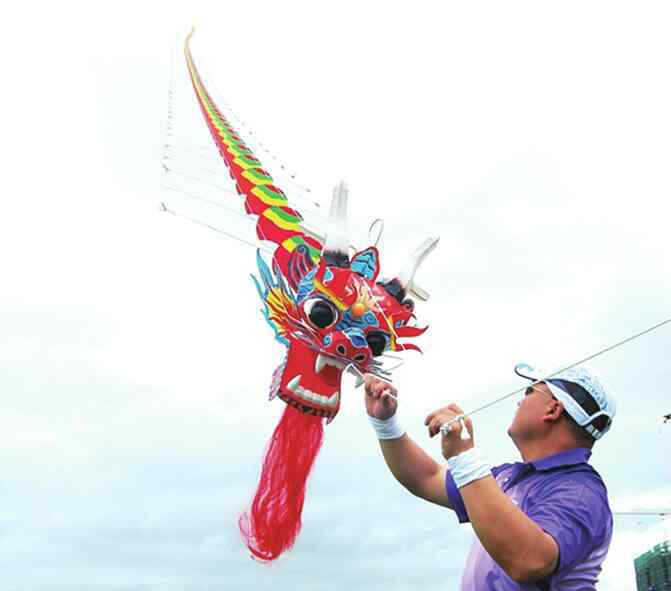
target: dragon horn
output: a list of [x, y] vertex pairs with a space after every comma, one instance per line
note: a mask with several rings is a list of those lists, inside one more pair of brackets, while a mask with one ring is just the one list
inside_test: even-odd
[[322, 251], [322, 255], [326, 263], [330, 265], [345, 268], [349, 268], [350, 264], [348, 252], [348, 245], [349, 243], [346, 230], [346, 224], [348, 189], [343, 180], [334, 188], [331, 204], [327, 233]]
[[396, 277], [382, 284], [388, 293], [402, 303], [409, 292], [416, 297], [425, 301], [429, 299], [429, 294], [414, 283], [414, 277], [418, 268], [431, 251], [437, 246], [440, 238], [427, 238], [421, 245], [412, 252], [408, 260]]

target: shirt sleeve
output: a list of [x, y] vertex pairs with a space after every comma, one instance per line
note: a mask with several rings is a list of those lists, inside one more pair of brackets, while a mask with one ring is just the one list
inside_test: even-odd
[[559, 549], [559, 558], [556, 572], [564, 569], [584, 558], [595, 548], [604, 541], [608, 525], [613, 519], [605, 494], [582, 482], [572, 479], [568, 479], [562, 482], [547, 483], [533, 501], [527, 505], [527, 515], [555, 540]]
[[459, 523], [466, 523], [470, 521], [461, 495], [457, 487], [450, 470], [446, 470], [446, 474], [445, 483], [447, 495], [450, 503], [457, 516]]
[[[446, 492], [450, 503], [457, 516], [459, 523], [465, 523], [470, 522], [460, 491], [457, 487], [451, 472], [447, 469], [446, 473], [445, 482]], [[503, 464], [492, 468], [492, 474], [494, 478], [505, 468], [510, 466], [510, 464]]]

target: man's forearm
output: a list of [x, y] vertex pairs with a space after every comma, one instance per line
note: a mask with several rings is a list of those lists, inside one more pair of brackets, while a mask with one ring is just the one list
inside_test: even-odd
[[471, 523], [481, 543], [493, 559], [516, 581], [527, 582], [538, 580], [553, 572], [558, 558], [558, 549], [555, 541], [532, 520], [523, 513], [500, 489], [493, 477], [486, 477], [463, 486], [460, 490]]
[[444, 479], [445, 468], [438, 463], [418, 446], [408, 435], [404, 434], [400, 438], [388, 440], [378, 440], [385, 460], [394, 477], [407, 489], [413, 494], [428, 500], [451, 508], [443, 483]]

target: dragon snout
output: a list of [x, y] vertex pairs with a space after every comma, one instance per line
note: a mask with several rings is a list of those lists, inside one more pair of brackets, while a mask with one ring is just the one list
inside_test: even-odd
[[339, 331], [331, 334], [328, 340], [328, 344], [325, 348], [325, 352], [334, 356], [347, 358], [361, 365], [367, 365], [372, 358], [372, 352], [362, 331], [355, 329], [350, 329], [345, 331]]

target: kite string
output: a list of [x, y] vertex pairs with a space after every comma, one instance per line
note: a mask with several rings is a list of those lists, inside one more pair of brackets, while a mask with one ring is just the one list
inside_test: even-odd
[[[247, 214], [228, 206], [221, 202], [178, 188], [166, 185], [161, 185], [162, 189], [179, 193], [191, 198], [223, 209], [238, 217], [242, 218], [254, 224], [256, 221], [251, 214]], [[232, 194], [239, 196], [237, 193], [229, 192]]]
[[[172, 182], [169, 176], [174, 175], [185, 179], [194, 181], [208, 187], [215, 189], [219, 192], [244, 197], [238, 192], [199, 176], [173, 168], [172, 161], [180, 163], [178, 159], [166, 154], [161, 163], [162, 169], [167, 182]], [[299, 214], [303, 220], [306, 216], [312, 219], [326, 222], [328, 218], [312, 206], [301, 206]], [[200, 171], [215, 178], [220, 178], [222, 171], [202, 167]], [[192, 193], [174, 187], [177, 192], [182, 192], [186, 195], [192, 197], [196, 196]], [[295, 201], [294, 196], [290, 194], [287, 198], [287, 206], [292, 207], [289, 201]], [[191, 165], [186, 163], [187, 169]], [[315, 202], [308, 201], [311, 205]], [[221, 162], [222, 166], [225, 163]]]
[[[312, 190], [308, 187], [302, 185], [295, 180], [297, 173], [288, 172], [289, 167], [276, 155], [272, 152], [256, 137], [254, 133], [233, 109], [230, 104], [219, 90], [214, 81], [215, 77], [209, 76], [207, 68], [201, 64], [201, 69], [208, 80], [208, 87], [216, 96], [218, 106], [223, 106], [228, 113], [234, 118], [243, 129], [245, 135], [249, 136], [246, 143], [251, 143], [270, 156], [279, 166], [282, 171], [281, 175], [289, 177], [286, 180], [297, 189], [304, 193], [311, 194]], [[169, 94], [169, 119], [167, 137], [171, 135], [173, 125], [176, 121], [173, 116], [177, 93], [174, 80], [175, 56], [179, 51], [178, 44], [172, 53], [171, 66], [171, 86]], [[320, 211], [322, 205], [316, 200], [306, 195], [297, 195], [292, 192], [291, 200], [303, 200]], [[166, 148], [171, 145], [169, 139], [166, 143]], [[180, 87], [180, 95], [184, 88]], [[258, 151], [255, 146], [254, 151]]]
[[201, 71], [203, 70], [204, 77], [208, 79], [208, 88], [216, 95], [218, 106], [222, 105], [237, 122], [247, 136], [246, 143], [250, 144], [254, 144], [276, 161], [280, 167], [290, 178], [290, 182], [307, 193], [312, 193], [311, 189], [296, 182], [297, 171], [289, 172], [290, 167], [279, 157], [268, 149], [260, 139], [234, 110], [224, 95], [218, 88], [215, 82], [215, 77], [211, 76], [207, 67], [201, 65]]
[[[546, 375], [548, 378], [575, 367], [613, 350], [644, 335], [653, 331], [667, 324], [671, 323], [671, 318], [668, 318], [642, 331], [630, 336], [580, 360]], [[457, 422], [463, 422], [464, 419], [524, 391], [527, 385], [514, 391], [497, 398], [467, 413], [461, 414], [442, 425], [441, 430], [444, 433], [450, 430], [450, 426]]]
[[258, 249], [260, 249], [272, 255], [274, 251], [266, 247], [259, 245], [236, 236], [200, 220], [196, 219], [184, 214], [176, 212], [168, 207], [161, 201], [160, 207], [161, 211], [171, 214], [171, 215], [185, 219], [191, 222], [208, 228], [216, 232], [235, 240]]

